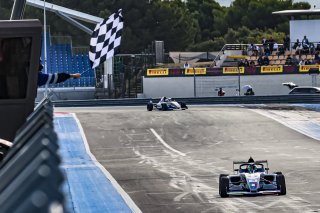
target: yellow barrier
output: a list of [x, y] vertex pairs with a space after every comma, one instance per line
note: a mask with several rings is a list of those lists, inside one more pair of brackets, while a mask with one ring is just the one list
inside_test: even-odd
[[[185, 75], [195, 75], [193, 74], [198, 75], [206, 75], [206, 68], [186, 68], [185, 71]], [[195, 74], [194, 72], [195, 69]]]
[[159, 69], [147, 69], [147, 76], [167, 76], [169, 75], [169, 71], [168, 68], [161, 68]]
[[283, 71], [283, 66], [281, 65], [277, 65], [279, 66], [261, 66], [261, 73], [282, 73]]
[[244, 74], [244, 72], [245, 68], [243, 67], [223, 67], [223, 74], [239, 74], [240, 71], [240, 74]]

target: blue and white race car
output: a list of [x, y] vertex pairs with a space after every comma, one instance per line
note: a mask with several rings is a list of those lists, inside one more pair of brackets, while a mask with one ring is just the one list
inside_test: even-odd
[[[267, 160], [254, 161], [251, 157], [247, 162], [243, 161], [233, 161], [233, 167], [235, 174], [231, 175], [221, 174], [219, 178], [219, 193], [221, 197], [227, 197], [230, 195], [252, 195], [267, 194], [271, 194], [286, 195], [286, 186], [285, 179], [284, 175], [280, 172], [276, 172], [271, 174], [268, 174], [269, 169]], [[239, 167], [235, 169], [235, 165], [239, 165]]]
[[153, 103], [152, 100], [149, 101], [147, 105], [147, 109], [148, 111], [152, 111], [155, 108], [159, 110], [166, 111], [171, 110], [175, 110], [179, 109], [183, 110], [188, 109], [186, 103], [182, 102], [178, 102], [171, 98], [163, 97], [162, 97], [158, 103]]

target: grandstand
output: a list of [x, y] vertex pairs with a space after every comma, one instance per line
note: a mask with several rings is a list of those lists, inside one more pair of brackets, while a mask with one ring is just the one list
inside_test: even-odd
[[[70, 37], [66, 37], [63, 39], [60, 38], [58, 39], [50, 35], [50, 33], [46, 33], [47, 49], [47, 73], [56, 73], [63, 72], [71, 74], [76, 73], [81, 73], [81, 79], [70, 79], [64, 82], [57, 84], [53, 84], [49, 86], [51, 87], [88, 87], [95, 87], [96, 83], [95, 71], [91, 68], [87, 48], [76, 48], [72, 47], [72, 42]], [[44, 39], [42, 39], [41, 59], [44, 59]], [[44, 37], [44, 33], [42, 36]]]

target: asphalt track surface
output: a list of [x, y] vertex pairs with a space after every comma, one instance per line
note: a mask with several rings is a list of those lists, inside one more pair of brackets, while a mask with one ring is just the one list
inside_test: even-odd
[[[100, 163], [106, 168], [143, 212], [202, 212], [206, 213], [223, 212], [320, 212], [320, 186], [319, 182], [320, 172], [320, 141], [305, 135], [271, 118], [273, 116], [282, 119], [286, 119], [290, 125], [298, 126], [303, 122], [314, 124], [311, 129], [320, 132], [320, 113], [312, 111], [290, 108], [275, 108], [251, 109], [255, 107], [221, 106], [210, 106], [196, 107], [191, 106], [188, 110], [163, 112], [159, 111], [147, 112], [146, 107], [96, 108], [56, 108], [56, 111], [63, 111], [74, 112], [80, 121], [86, 135], [91, 151]], [[251, 156], [257, 160], [269, 160], [270, 172], [281, 171], [285, 175], [287, 187], [287, 195], [283, 196], [272, 195], [256, 196], [237, 196], [226, 198], [220, 198], [218, 191], [218, 178], [221, 173], [232, 173], [232, 160], [246, 160]]]

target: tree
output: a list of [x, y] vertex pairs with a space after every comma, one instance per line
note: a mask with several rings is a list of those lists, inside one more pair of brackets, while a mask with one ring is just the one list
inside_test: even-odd
[[[221, 24], [220, 24], [222, 20], [218, 18], [225, 16], [224, 15], [224, 10], [218, 3], [213, 0], [188, 0], [187, 3], [188, 10], [191, 12], [194, 17], [195, 20], [197, 20], [200, 30], [200, 34], [197, 38], [196, 42], [201, 42], [209, 40], [212, 40], [217, 34], [217, 30], [221, 30], [225, 31], [225, 29], [221, 28]], [[220, 36], [221, 34], [222, 33], [218, 33]]]

